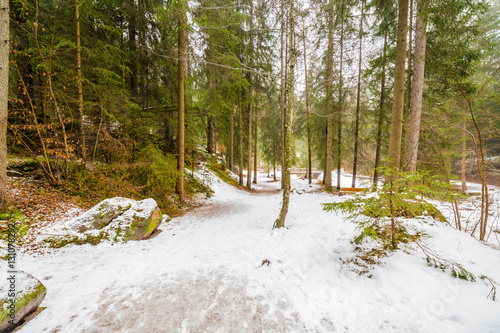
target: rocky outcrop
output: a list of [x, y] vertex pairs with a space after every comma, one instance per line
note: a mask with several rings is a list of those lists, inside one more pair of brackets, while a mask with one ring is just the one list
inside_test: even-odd
[[[18, 271], [14, 274], [7, 274], [7, 278], [1, 280], [0, 285], [0, 332], [4, 332], [9, 331], [19, 324], [26, 316], [36, 310], [43, 300], [47, 291], [44, 285], [38, 280], [29, 274], [22, 271]], [[4, 271], [5, 264], [1, 263], [2, 271]]]

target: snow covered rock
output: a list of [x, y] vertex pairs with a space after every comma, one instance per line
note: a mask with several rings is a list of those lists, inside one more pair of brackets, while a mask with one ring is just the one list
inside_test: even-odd
[[[7, 273], [7, 278], [0, 280], [0, 332], [4, 332], [13, 328], [26, 316], [37, 309], [42, 302], [45, 296], [47, 291], [44, 285], [38, 280], [29, 274], [18, 270], [16, 274], [11, 274]], [[6, 265], [2, 262], [1, 266], [3, 272]]]
[[132, 204], [135, 200], [117, 197], [116, 198], [106, 199], [102, 201], [98, 204], [86, 212], [70, 222], [71, 228], [79, 232], [83, 232], [90, 229], [101, 229], [105, 227], [114, 219], [121, 215], [132, 206]]
[[97, 244], [104, 240], [115, 242], [126, 242], [130, 240], [141, 240], [146, 238], [152, 234], [158, 227], [164, 218], [155, 200], [151, 198], [140, 201], [125, 198], [115, 197], [117, 198], [106, 199], [81, 215], [68, 222], [69, 231], [68, 235], [53, 237], [46, 239], [53, 247], [60, 247], [69, 244], [82, 244], [86, 243]]
[[153, 231], [157, 229], [162, 220], [162, 214], [154, 199], [150, 198], [141, 201], [137, 201], [132, 204], [131, 207], [118, 217], [111, 221], [110, 225], [112, 230], [115, 230], [116, 236], [125, 242], [131, 240], [140, 240], [148, 237]]

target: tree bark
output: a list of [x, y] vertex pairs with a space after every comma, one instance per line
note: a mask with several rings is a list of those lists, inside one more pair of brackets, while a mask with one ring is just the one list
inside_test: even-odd
[[328, 15], [328, 38], [327, 71], [327, 113], [326, 140], [326, 152], [324, 181], [326, 189], [331, 190], [332, 188], [333, 145], [333, 2], [330, 2], [330, 6]]
[[303, 19], [302, 23], [303, 29], [303, 36], [304, 62], [304, 71], [305, 85], [306, 117], [307, 139], [308, 162], [307, 160], [307, 173], [308, 183], [311, 184], [312, 182], [312, 165], [311, 142], [310, 118], [309, 111], [309, 102], [308, 81], [307, 68], [306, 45], [305, 24]]
[[376, 142], [377, 142], [375, 159], [374, 168], [374, 188], [377, 188], [379, 172], [378, 170], [380, 161], [381, 150], [382, 128], [384, 115], [385, 99], [385, 91], [386, 69], [386, 63], [387, 41], [387, 32], [384, 37], [383, 58], [382, 72], [381, 83], [381, 88], [379, 110], [377, 136]]
[[285, 171], [284, 168], [285, 162], [284, 153], [285, 119], [285, 113], [284, 90], [284, 44], [285, 46], [284, 37], [285, 23], [284, 14], [285, 16], [284, 7], [284, 2], [282, 2], [281, 7], [281, 16], [280, 39], [280, 95], [281, 133], [280, 158], [281, 156], [281, 187], [283, 190], [284, 186]]
[[239, 152], [239, 183], [243, 186], [244, 179], [243, 174], [244, 165], [243, 164], [243, 118], [242, 99], [242, 95], [241, 86], [238, 87], [239, 119], [239, 148], [238, 146]]
[[254, 113], [254, 155], [253, 159], [254, 163], [254, 176], [253, 183], [257, 185], [258, 169], [257, 171], [258, 162], [257, 164], [258, 154], [258, 133], [257, 114], [258, 110], [257, 107]]
[[[479, 240], [483, 241], [486, 234], [488, 215], [489, 217], [489, 196], [488, 187], [486, 181], [484, 148], [481, 130], [476, 120], [476, 117], [474, 113], [473, 104], [472, 100], [467, 97], [465, 93], [461, 90], [462, 96], [466, 99], [471, 117], [472, 122], [477, 134], [477, 143], [474, 139], [477, 167], [481, 181], [482, 188], [481, 189], [481, 212], [480, 219], [478, 223], [480, 228]], [[477, 226], [477, 224], [472, 233], [473, 235], [475, 231]]]
[[214, 152], [213, 137], [213, 131], [214, 133], [213, 126], [213, 118], [209, 111], [207, 114], [207, 126], [206, 131], [207, 147], [207, 151], [209, 154], [213, 154], [215, 151]]
[[9, 0], [0, 0], [0, 213], [6, 212], [8, 208], [7, 181], [7, 175], [6, 171], [7, 167], [7, 130], [8, 108], [8, 85], [9, 63], [9, 40], [10, 35], [9, 30]]
[[234, 171], [233, 159], [234, 157], [234, 105], [233, 101], [231, 101], [230, 112], [230, 139], [229, 156], [228, 161], [230, 171]]
[[[246, 187], [251, 190], [252, 164], [252, 143], [253, 121], [252, 123], [253, 115], [253, 73], [251, 70], [249, 73], [249, 104], [248, 127], [248, 138], [247, 169], [247, 182]], [[253, 68], [254, 63], [253, 62], [254, 58], [253, 51], [253, 0], [252, 4], [250, 16], [250, 51], [250, 68]]]
[[360, 32], [359, 58], [358, 69], [358, 75], [356, 107], [355, 134], [354, 156], [353, 167], [353, 172], [352, 183], [351, 187], [353, 188], [355, 187], [357, 170], [358, 155], [359, 135], [359, 124], [360, 102], [361, 80], [362, 54], [362, 46], [363, 24], [363, 17], [364, 1], [362, 1], [361, 4]]
[[406, 47], [407, 29], [408, 7], [408, 0], [399, 0], [398, 28], [397, 35], [396, 55], [395, 64], [395, 71], [393, 99], [389, 148], [389, 164], [391, 180], [393, 181], [397, 179], [400, 165], [401, 153], [402, 130], [403, 118], [405, 80], [405, 69]]
[[179, 174], [178, 176], [177, 189], [179, 196], [179, 200], [181, 205], [185, 204], [184, 181], [184, 170], [185, 148], [184, 116], [185, 108], [185, 86], [184, 88], [185, 80], [185, 70], [187, 59], [186, 45], [187, 43], [187, 34], [186, 30], [187, 18], [183, 7], [178, 19], [178, 87], [179, 91], [178, 96], [178, 152], [177, 167]]
[[[408, 117], [411, 107], [410, 103], [411, 99], [410, 97], [412, 92], [412, 46], [413, 24], [413, 0], [409, 0], [409, 17], [408, 36], [407, 47], [408, 45], [407, 57], [407, 61], [406, 66], [407, 64], [406, 79], [405, 102], [404, 111], [404, 120]], [[407, 130], [406, 126], [409, 124], [404, 124], [403, 131]]]
[[277, 180], [276, 175], [276, 157], [276, 141], [273, 140], [273, 155], [272, 159], [273, 169], [273, 180], [275, 181]]
[[137, 56], [136, 33], [137, 35], [136, 26], [136, 15], [135, 1], [131, 0], [129, 3], [130, 7], [129, 12], [129, 40], [130, 62], [130, 69], [131, 73], [130, 80], [130, 85], [131, 93], [132, 97], [138, 97], [138, 73]]
[[416, 169], [421, 116], [425, 66], [426, 40], [425, 26], [421, 15], [422, 0], [417, 0], [417, 17], [415, 37], [414, 71], [411, 89], [411, 97], [410, 118], [408, 136], [408, 143], [405, 160], [409, 171], [415, 171]]
[[79, 122], [80, 138], [80, 145], [82, 161], [85, 165], [86, 159], [86, 144], [84, 126], [84, 114], [83, 83], [81, 59], [81, 46], [80, 25], [79, 0], [75, 0], [75, 10], [76, 32], [76, 59], [77, 75], [78, 97]]
[[338, 124], [337, 137], [337, 145], [338, 143], [337, 152], [337, 190], [341, 190], [341, 169], [342, 161], [341, 157], [342, 151], [342, 124], [343, 102], [343, 55], [344, 33], [344, 19], [343, 15], [344, 9], [344, 5], [345, 4], [341, 3], [341, 24], [340, 47], [340, 71], [339, 94], [339, 105], [337, 115]]
[[[467, 191], [466, 178], [466, 160], [467, 154], [466, 131], [462, 131], [462, 146], [461, 167], [461, 177], [460, 177], [462, 185], [462, 192], [466, 192]], [[468, 128], [467, 127], [467, 123], [468, 122], [464, 121], [463, 126], [464, 129]]]
[[289, 17], [289, 26], [290, 32], [288, 37], [289, 39], [289, 65], [288, 78], [286, 87], [287, 105], [287, 109], [285, 123], [285, 178], [283, 192], [283, 200], [279, 216], [275, 223], [275, 228], [280, 228], [284, 227], [289, 205], [291, 186], [290, 172], [291, 162], [291, 131], [292, 121], [291, 116], [293, 108], [294, 98], [294, 85], [295, 83], [294, 70], [296, 59], [295, 38], [295, 34], [294, 30], [295, 26], [294, 9], [294, 1], [290, 0]]

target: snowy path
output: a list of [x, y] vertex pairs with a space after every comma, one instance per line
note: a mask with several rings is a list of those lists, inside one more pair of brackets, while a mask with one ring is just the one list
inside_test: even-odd
[[[279, 182], [259, 185], [262, 194], [249, 194], [215, 181], [214, 186], [216, 193], [209, 204], [161, 226], [162, 233], [151, 240], [115, 245], [69, 247], [41, 257], [23, 256], [19, 258], [20, 266], [41, 280], [49, 290], [43, 305], [48, 308], [26, 325], [20, 332], [300, 332], [500, 332], [500, 303], [485, 298], [491, 288], [481, 280], [475, 283], [454, 279], [448, 274], [427, 266], [422, 255], [409, 254], [399, 251], [372, 268], [370, 274], [360, 276], [353, 271], [353, 264], [345, 264], [353, 255], [353, 246], [350, 241], [356, 233], [354, 224], [344, 221], [342, 216], [322, 211], [321, 203], [330, 202], [339, 198], [323, 193], [292, 194], [286, 230], [271, 230], [280, 206]], [[442, 251], [461, 263], [478, 276], [484, 274], [500, 283], [500, 251], [486, 247], [470, 237], [443, 225], [434, 226], [422, 225]], [[306, 182], [296, 179], [293, 186], [308, 189]]]

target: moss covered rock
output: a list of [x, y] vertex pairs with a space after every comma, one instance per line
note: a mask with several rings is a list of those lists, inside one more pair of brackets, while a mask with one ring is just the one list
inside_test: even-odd
[[83, 214], [74, 219], [70, 223], [70, 227], [74, 230], [80, 232], [84, 232], [88, 230], [98, 230], [106, 227], [109, 223], [129, 209], [135, 201], [131, 199], [116, 197], [117, 198], [105, 199], [98, 204]]
[[152, 198], [139, 201], [123, 198], [112, 198], [103, 201], [78, 217], [68, 222], [68, 226], [69, 234], [62, 236], [53, 236], [46, 239], [46, 242], [52, 247], [61, 247], [70, 244], [74, 244], [78, 245], [85, 244], [97, 244], [105, 240], [112, 242], [126, 242], [130, 240], [141, 240], [150, 236], [159, 226], [163, 220], [168, 220], [169, 217], [163, 215], [157, 205], [156, 201]]
[[163, 216], [154, 199], [152, 198], [134, 202], [129, 209], [112, 221], [109, 226], [108, 239], [111, 237], [115, 240], [120, 240], [126, 242], [130, 240], [140, 240], [148, 237], [152, 232], [158, 228], [162, 220]]
[[[43, 300], [47, 291], [44, 285], [38, 280], [29, 274], [18, 270], [16, 274], [11, 274], [7, 273], [7, 278], [1, 280], [0, 285], [0, 332], [9, 331], [19, 324], [24, 317], [36, 310]], [[3, 261], [1, 265], [3, 272], [7, 265]]]

